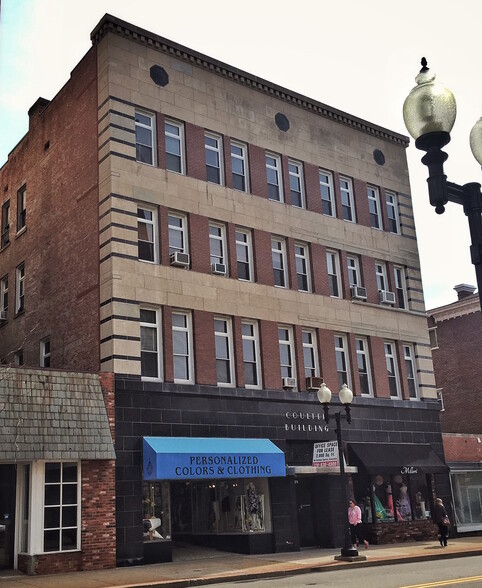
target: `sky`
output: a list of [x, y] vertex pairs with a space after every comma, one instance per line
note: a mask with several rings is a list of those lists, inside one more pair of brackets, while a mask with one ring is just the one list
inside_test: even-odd
[[[456, 97], [458, 113], [450, 144], [444, 149], [450, 154], [444, 170], [449, 180], [457, 183], [482, 182], [482, 170], [472, 155], [469, 144], [470, 130], [482, 114], [481, 36], [482, 4], [479, 0], [405, 0], [401, 2], [386, 0], [305, 0], [298, 3], [286, 0], [179, 0], [172, 2], [157, 0], [81, 0], [0, 0], [0, 167], [28, 128], [28, 109], [41, 96], [51, 100], [68, 79], [71, 71], [91, 46], [90, 33], [106, 12], [133, 24], [294, 91], [396, 132], [408, 135], [403, 122], [402, 107], [420, 68], [420, 58], [425, 56], [438, 81], [450, 88]], [[476, 286], [475, 272], [470, 259], [470, 238], [467, 220], [460, 205], [448, 203], [445, 215], [436, 215], [428, 200], [427, 169], [420, 161], [423, 154], [411, 143], [407, 152], [426, 306], [430, 309], [456, 301], [455, 284], [465, 283]]]

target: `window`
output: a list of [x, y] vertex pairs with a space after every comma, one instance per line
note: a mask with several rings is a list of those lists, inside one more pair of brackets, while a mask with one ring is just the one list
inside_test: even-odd
[[356, 348], [356, 353], [358, 370], [359, 374], [360, 388], [361, 395], [369, 396], [373, 395], [372, 383], [369, 356], [368, 341], [364, 338], [355, 338]]
[[303, 243], [295, 243], [295, 254], [297, 278], [298, 290], [306, 292], [311, 292], [311, 282], [310, 278], [308, 245]]
[[169, 242], [169, 250], [170, 254], [177, 252], [186, 253], [188, 252], [187, 241], [187, 219], [184, 215], [173, 213], [169, 213], [168, 218]]
[[219, 386], [234, 386], [234, 381], [233, 342], [231, 321], [225, 318], [215, 317], [214, 322], [216, 359], [217, 381]]
[[207, 181], [213, 183], [223, 185], [222, 153], [222, 138], [217, 135], [209, 133], [205, 133], [205, 147], [206, 169], [206, 173]]
[[17, 267], [16, 272], [16, 305], [15, 310], [17, 314], [23, 311], [24, 309], [25, 287], [24, 283], [25, 277], [25, 264], [23, 263]]
[[402, 267], [396, 266], [394, 267], [395, 283], [395, 287], [398, 303], [399, 308], [406, 309], [407, 307], [407, 295], [405, 273], [405, 269]]
[[266, 153], [266, 166], [268, 189], [268, 199], [276, 201], [283, 202], [283, 191], [281, 175], [281, 159], [278, 155]]
[[350, 375], [346, 336], [342, 335], [334, 335], [334, 341], [336, 362], [338, 378], [338, 386], [340, 390], [344, 383], [350, 388]]
[[302, 163], [290, 160], [288, 164], [289, 177], [291, 201], [291, 204], [296, 207], [305, 208], [305, 199], [303, 183], [303, 172]]
[[237, 262], [238, 278], [239, 280], [252, 281], [253, 279], [252, 245], [251, 232], [247, 230], [237, 228], [235, 233]]
[[350, 287], [355, 286], [361, 286], [361, 278], [359, 262], [359, 258], [355, 256], [348, 256], [347, 259], [348, 274], [349, 282]]
[[338, 253], [333, 251], [327, 251], [327, 263], [329, 284], [330, 292], [330, 296], [335, 297], [340, 297], [341, 288], [340, 283], [340, 273], [339, 260]]
[[182, 174], [185, 174], [184, 147], [184, 124], [171, 120], [165, 120], [165, 138], [166, 160], [166, 169], [175, 172]]
[[154, 157], [154, 115], [135, 111], [135, 118], [136, 150], [136, 160], [139, 162], [154, 165], [155, 162]]
[[340, 187], [343, 219], [351, 222], [355, 222], [355, 215], [353, 198], [353, 194], [352, 181], [348, 178], [340, 177]]
[[1, 233], [0, 248], [4, 248], [5, 246], [9, 244], [10, 240], [9, 234], [10, 224], [10, 202], [9, 200], [2, 205], [1, 220]]
[[274, 280], [275, 286], [286, 288], [287, 287], [286, 270], [286, 247], [284, 239], [276, 238], [272, 238], [272, 258], [274, 274]]
[[247, 150], [247, 146], [242, 143], [231, 141], [231, 154], [232, 176], [233, 188], [245, 192], [249, 192], [248, 177], [247, 171], [248, 169]]
[[159, 312], [154, 309], [140, 308], [140, 331], [141, 341], [140, 345], [141, 351], [141, 377], [144, 379], [150, 379], [159, 380], [161, 376], [160, 330], [159, 317]]
[[302, 336], [303, 352], [305, 376], [306, 378], [311, 377], [319, 377], [319, 367], [316, 340], [316, 333], [312, 330], [302, 330]]
[[403, 346], [404, 352], [404, 356], [408, 385], [409, 395], [410, 399], [418, 399], [419, 397], [417, 377], [415, 362], [415, 354], [413, 345], [407, 345], [407, 344]]
[[398, 368], [395, 352], [395, 347], [394, 343], [390, 342], [385, 342], [384, 344], [386, 363], [389, 383], [390, 397], [400, 397], [400, 386]]
[[439, 345], [438, 346], [437, 327], [432, 327], [430, 328], [429, 329], [429, 333], [430, 345], [431, 349], [438, 349]]
[[210, 254], [211, 266], [215, 264], [222, 264], [227, 266], [226, 247], [226, 233], [224, 225], [210, 223], [209, 226]]
[[1, 279], [0, 284], [0, 310], [4, 315], [5, 320], [8, 312], [8, 276], [6, 276]]
[[78, 549], [79, 495], [79, 486], [78, 479], [79, 469], [77, 463], [45, 463], [44, 511], [43, 552], [67, 551]]
[[380, 206], [379, 193], [378, 189], [369, 185], [367, 188], [368, 200], [370, 219], [370, 224], [372, 228], [382, 229], [382, 222]]
[[384, 291], [388, 290], [387, 275], [386, 264], [383, 262], [375, 262], [376, 278], [377, 283], [377, 287], [379, 291]]
[[26, 227], [26, 186], [24, 185], [17, 193], [17, 232], [19, 232]]
[[296, 378], [295, 371], [293, 345], [293, 333], [291, 327], [278, 327], [281, 372], [281, 378]]
[[138, 248], [138, 259], [144, 261], [153, 262], [157, 263], [158, 257], [157, 214], [157, 210], [148, 208], [137, 207], [137, 214]]
[[40, 343], [40, 367], [50, 367], [51, 347], [50, 342], [50, 338], [44, 338]]
[[248, 388], [261, 388], [260, 368], [259, 347], [258, 324], [255, 322], [242, 321], [241, 325], [242, 329], [243, 359], [244, 365], [245, 387]]
[[397, 197], [395, 193], [386, 192], [386, 199], [389, 230], [392, 233], [399, 234], [400, 232]]
[[320, 189], [322, 205], [322, 210], [323, 214], [330, 216], [336, 216], [336, 212], [334, 198], [333, 181], [333, 177], [331, 173], [327, 171], [319, 169], [319, 175]]
[[24, 354], [23, 349], [20, 349], [16, 351], [14, 355], [14, 365], [20, 366], [24, 365]]
[[173, 356], [174, 370], [174, 382], [179, 383], [190, 383], [194, 382], [193, 369], [192, 338], [191, 315], [189, 312], [175, 311], [172, 315]]

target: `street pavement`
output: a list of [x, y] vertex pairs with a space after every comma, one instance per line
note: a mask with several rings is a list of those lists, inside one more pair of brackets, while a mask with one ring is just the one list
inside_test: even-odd
[[449, 558], [482, 555], [482, 537], [469, 537], [449, 540], [449, 547], [443, 548], [436, 542], [417, 542], [378, 546], [370, 546], [369, 550], [361, 549], [360, 556], [366, 556], [366, 559], [349, 562], [335, 560], [335, 556], [339, 555], [340, 549], [304, 549], [298, 552], [256, 555], [248, 555], [219, 552], [215, 550], [184, 545], [175, 549], [173, 562], [141, 566], [117, 568], [110, 570], [89, 571], [39, 576], [25, 576], [13, 571], [0, 573], [0, 588], [178, 588], [206, 585], [228, 582], [286, 576], [305, 573], [398, 563], [432, 560], [438, 558]]

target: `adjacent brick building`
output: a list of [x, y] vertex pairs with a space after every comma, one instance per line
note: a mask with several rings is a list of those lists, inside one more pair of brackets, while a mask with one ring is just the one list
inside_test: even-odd
[[169, 560], [178, 539], [244, 552], [295, 550], [308, 545], [337, 546], [342, 540], [346, 506], [341, 503], [338, 468], [311, 468], [314, 443], [335, 440], [334, 426], [326, 424], [316, 394], [322, 378], [335, 394], [344, 382], [354, 391], [353, 424], [344, 430], [352, 491], [363, 507], [368, 536], [379, 542], [432, 535], [430, 512], [434, 492], [448, 498], [449, 492], [426, 318], [406, 158], [407, 137], [342, 112], [107, 15], [92, 32], [92, 48], [75, 68], [68, 83], [51, 102], [40, 98], [30, 111], [30, 129], [0, 171], [2, 214], [0, 359], [35, 365], [48, 361], [52, 367], [115, 374], [117, 563]]

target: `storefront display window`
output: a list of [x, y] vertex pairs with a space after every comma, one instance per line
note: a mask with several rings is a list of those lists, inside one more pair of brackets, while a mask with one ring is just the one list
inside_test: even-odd
[[171, 522], [170, 509], [169, 482], [143, 482], [143, 534], [144, 542], [154, 541], [171, 540]]
[[458, 529], [473, 530], [478, 530], [482, 529], [482, 471], [472, 471], [474, 472], [452, 473], [451, 476], [455, 506], [456, 521]]

